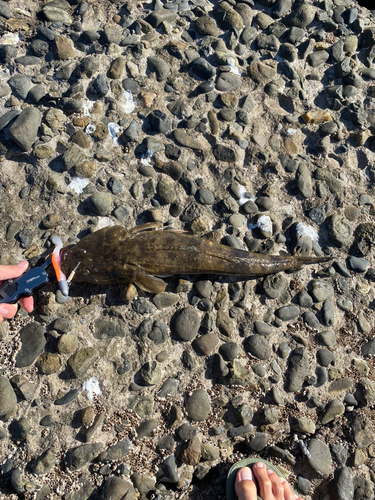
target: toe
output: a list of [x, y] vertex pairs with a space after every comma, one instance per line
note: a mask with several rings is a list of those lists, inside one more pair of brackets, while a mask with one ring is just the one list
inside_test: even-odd
[[284, 489], [283, 484], [286, 480], [278, 476], [275, 472], [271, 470], [267, 470], [267, 473], [272, 485], [272, 492], [275, 498], [275, 500], [284, 500]]
[[285, 481], [282, 485], [284, 490], [284, 499], [287, 500], [304, 500], [300, 497], [296, 497], [296, 496], [293, 492], [289, 484]]
[[260, 495], [263, 500], [273, 500], [274, 497], [272, 487], [272, 483], [266, 469], [266, 465], [261, 462], [257, 462], [254, 466], [253, 470], [256, 478], [258, 482], [259, 490]]
[[244, 468], [239, 469], [236, 476], [235, 487], [236, 494], [239, 500], [257, 500], [257, 491], [256, 486], [253, 480], [251, 469], [247, 467], [242, 467]]

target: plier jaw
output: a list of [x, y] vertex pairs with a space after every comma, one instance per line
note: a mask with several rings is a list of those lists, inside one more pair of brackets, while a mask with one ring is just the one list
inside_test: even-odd
[[5, 280], [0, 286], [0, 303], [16, 303], [20, 298], [31, 295], [37, 289], [43, 285], [51, 281], [55, 281], [55, 277], [49, 275], [46, 269], [52, 262], [50, 257], [46, 262], [39, 266], [33, 268], [17, 278]]

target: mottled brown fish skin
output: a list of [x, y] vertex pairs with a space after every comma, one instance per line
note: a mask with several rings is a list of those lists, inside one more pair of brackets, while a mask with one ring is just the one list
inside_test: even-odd
[[149, 225], [135, 227], [130, 232], [121, 226], [113, 226], [102, 229], [85, 237], [65, 254], [62, 264], [62, 268], [67, 277], [80, 261], [80, 264], [72, 281], [100, 284], [109, 284], [134, 283], [146, 290], [153, 291], [157, 288], [159, 292], [165, 283], [156, 277], [183, 274], [206, 274], [256, 277], [284, 271], [299, 269], [303, 265], [326, 262], [330, 257], [303, 257], [283, 255], [279, 256], [256, 254], [219, 244], [181, 232], [169, 230], [149, 230]]

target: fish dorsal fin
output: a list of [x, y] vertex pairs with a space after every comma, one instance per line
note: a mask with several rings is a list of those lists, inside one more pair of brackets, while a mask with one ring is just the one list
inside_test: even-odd
[[156, 294], [160, 293], [164, 291], [166, 287], [166, 283], [161, 279], [154, 276], [143, 273], [139, 273], [134, 283], [139, 287], [142, 291], [149, 292]]
[[161, 229], [163, 225], [159, 222], [151, 222], [153, 223], [148, 223], [133, 227], [133, 228], [129, 230], [129, 234], [136, 234], [141, 232], [146, 231]]

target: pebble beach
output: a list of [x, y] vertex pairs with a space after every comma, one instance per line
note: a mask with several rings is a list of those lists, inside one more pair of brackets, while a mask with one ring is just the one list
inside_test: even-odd
[[165, 277], [166, 291], [155, 295], [127, 285], [96, 285], [72, 282], [68, 298], [51, 282], [34, 293], [35, 311], [30, 315], [20, 308], [15, 318], [0, 325], [0, 499], [63, 500], [225, 500], [226, 475], [234, 463], [247, 457], [266, 459], [278, 467], [298, 494], [307, 500], [372, 500], [375, 486], [375, 291], [375, 10], [354, 0], [158, 0], [147, 3], [133, 0], [51, 0], [0, 0], [0, 264], [13, 264], [27, 259], [31, 267], [41, 264], [54, 248], [52, 237], [58, 236], [66, 247], [107, 226], [120, 225], [128, 229], [148, 222], [257, 254], [332, 257], [329, 262], [304, 266], [301, 270], [252, 279], [202, 275]]

